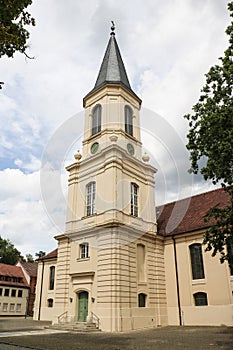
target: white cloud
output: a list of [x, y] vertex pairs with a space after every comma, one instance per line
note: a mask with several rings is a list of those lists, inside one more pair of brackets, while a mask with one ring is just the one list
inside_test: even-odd
[[[109, 36], [111, 19], [116, 22], [116, 36], [132, 87], [143, 100], [143, 105], [160, 114], [162, 118], [168, 122], [175, 135], [183, 140], [183, 145], [172, 156], [173, 162], [169, 167], [166, 161], [166, 148], [150, 147], [145, 137], [145, 149], [153, 150], [152, 158], [158, 163], [161, 175], [157, 180], [157, 197], [159, 201], [176, 199], [179, 195], [203, 190], [208, 184], [204, 184], [200, 177], [196, 177], [192, 185], [186, 175], [182, 175], [183, 187], [174, 186], [174, 179], [178, 181], [183, 164], [180, 156], [184, 150], [187, 125], [182, 116], [190, 111], [192, 106], [197, 100], [204, 81], [204, 75], [223, 53], [227, 45], [226, 27], [230, 21], [225, 0], [148, 0], [143, 2], [139, 0], [120, 1], [108, 0], [67, 1], [63, 0], [42, 0], [33, 2], [29, 10], [36, 19], [37, 26], [29, 29], [31, 33], [29, 55], [35, 56], [35, 60], [25, 60], [24, 55], [16, 54], [14, 59], [1, 58], [1, 81], [6, 82], [0, 93], [1, 163], [0, 182], [1, 204], [1, 235], [7, 234], [24, 252], [53, 249], [51, 236], [58, 232], [45, 213], [40, 195], [40, 186], [39, 169], [43, 151], [54, 136], [59, 135], [54, 144], [50, 146], [49, 162], [59, 178], [59, 186], [67, 180], [66, 176], [59, 167], [67, 164], [67, 158], [72, 159], [70, 152], [79, 147], [83, 124], [80, 118], [76, 120], [75, 128], [58, 132], [62, 126], [67, 125], [70, 117], [82, 110], [82, 98], [93, 88]], [[63, 221], [64, 208], [54, 206], [55, 221]], [[57, 203], [56, 189], [51, 185], [50, 197]], [[157, 137], [164, 131], [159, 124], [153, 125]], [[175, 149], [172, 139], [168, 150]], [[143, 129], [149, 129], [144, 122]], [[67, 188], [62, 192], [66, 197]]]

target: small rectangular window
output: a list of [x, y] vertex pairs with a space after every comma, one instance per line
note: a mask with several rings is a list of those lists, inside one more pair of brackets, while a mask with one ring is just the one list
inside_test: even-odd
[[195, 306], [206, 306], [208, 305], [207, 294], [203, 292], [198, 292], [194, 294], [194, 298]]
[[146, 307], [146, 294], [142, 293], [141, 292], [138, 296], [138, 307]]
[[6, 312], [8, 308], [8, 304], [7, 303], [3, 303], [2, 310], [2, 311]]
[[5, 289], [4, 294], [4, 296], [9, 296], [10, 289], [9, 291], [9, 289]]
[[2, 296], [2, 293], [3, 289], [1, 287], [0, 289], [0, 296]]
[[16, 307], [16, 311], [19, 312], [21, 311], [21, 304], [17, 304]]
[[12, 297], [16, 297], [16, 290], [14, 289], [12, 289], [11, 294]]
[[18, 297], [22, 297], [23, 291], [22, 290], [18, 290]]
[[10, 306], [10, 311], [13, 312], [15, 307], [15, 304], [11, 303]]
[[84, 244], [80, 244], [80, 258], [82, 259], [89, 258], [89, 244], [87, 243], [82, 243]]

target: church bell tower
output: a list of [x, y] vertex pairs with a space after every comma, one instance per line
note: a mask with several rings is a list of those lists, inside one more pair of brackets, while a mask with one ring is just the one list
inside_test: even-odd
[[66, 252], [69, 263], [66, 296], [75, 301], [70, 305], [67, 300], [67, 312], [79, 321], [85, 321], [94, 317], [99, 320], [101, 330], [109, 331], [124, 331], [132, 329], [155, 327], [166, 323], [166, 299], [162, 240], [156, 235], [155, 186], [154, 176], [156, 169], [150, 164], [148, 155], [142, 153], [142, 147], [140, 131], [140, 114], [141, 100], [131, 88], [117, 42], [115, 36], [115, 29], [113, 24], [106, 50], [94, 88], [83, 99], [85, 114], [84, 136], [82, 150], [75, 154], [75, 162], [66, 168], [69, 173], [68, 205], [65, 237], [70, 242]]

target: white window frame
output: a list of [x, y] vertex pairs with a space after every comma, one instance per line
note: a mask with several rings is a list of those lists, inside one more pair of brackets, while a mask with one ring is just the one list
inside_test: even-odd
[[139, 186], [137, 184], [133, 183], [131, 183], [131, 215], [136, 216], [137, 218], [138, 214], [138, 198]]
[[80, 259], [85, 259], [89, 258], [89, 243], [85, 242], [79, 245], [81, 246], [79, 246], [80, 252]]
[[94, 215], [95, 213], [95, 206], [96, 188], [96, 183], [94, 182], [90, 182], [86, 187], [86, 215], [89, 216]]

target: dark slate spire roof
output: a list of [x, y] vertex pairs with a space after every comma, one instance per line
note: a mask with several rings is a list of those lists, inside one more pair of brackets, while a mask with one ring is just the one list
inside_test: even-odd
[[105, 53], [99, 72], [94, 88], [86, 95], [84, 99], [103, 86], [107, 84], [120, 84], [128, 90], [141, 102], [139, 98], [133, 91], [131, 88], [124, 65], [120, 52], [115, 36], [115, 32], [114, 31], [115, 27], [113, 22], [112, 30], [110, 37]]
[[112, 32], [109, 40], [108, 44], [100, 70], [98, 76], [94, 89], [98, 88], [107, 83], [121, 83], [127, 88], [131, 90], [130, 84], [127, 75], [122, 58], [120, 52], [115, 36], [114, 32]]

